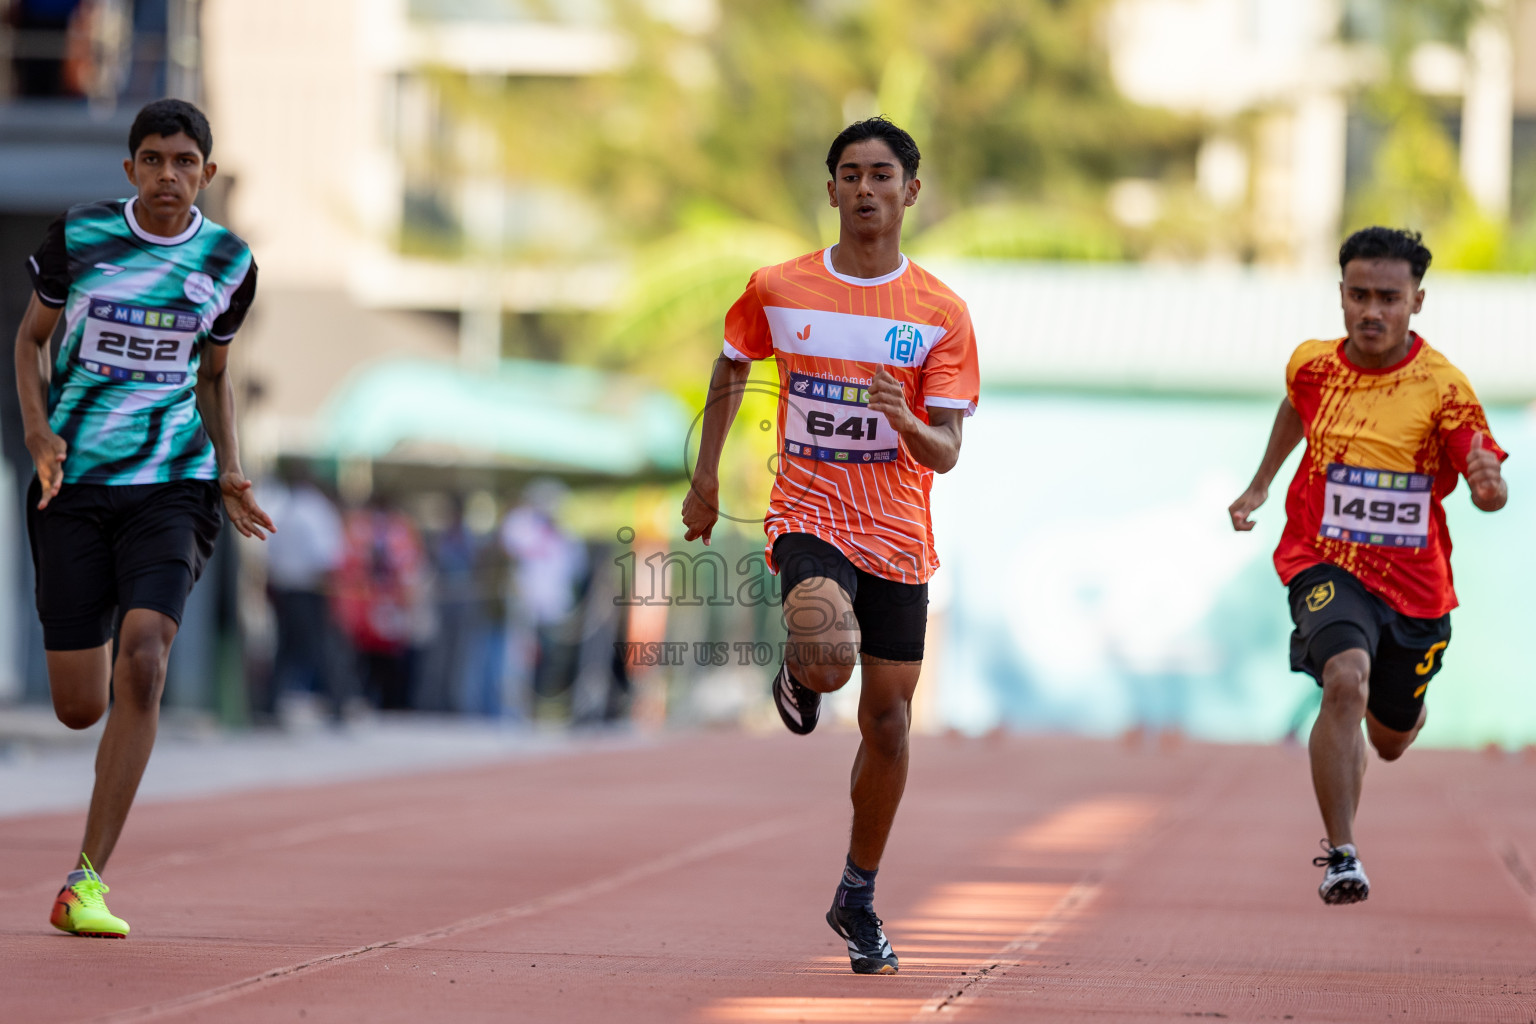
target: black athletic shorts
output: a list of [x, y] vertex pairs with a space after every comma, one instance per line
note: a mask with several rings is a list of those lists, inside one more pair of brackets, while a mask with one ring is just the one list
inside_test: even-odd
[[778, 537], [773, 546], [773, 556], [779, 572], [784, 600], [797, 585], [808, 578], [821, 577], [835, 581], [850, 598], [861, 635], [860, 651], [873, 657], [891, 661], [914, 662], [923, 660], [927, 616], [928, 584], [909, 584], [888, 580], [859, 569], [835, 546], [810, 534], [788, 533]]
[[1328, 659], [1348, 649], [1363, 649], [1371, 658], [1368, 709], [1383, 726], [1406, 733], [1416, 726], [1429, 682], [1440, 669], [1452, 634], [1449, 614], [1434, 619], [1416, 618], [1397, 612], [1347, 571], [1330, 564], [1320, 564], [1299, 572], [1288, 585], [1294, 628], [1291, 638], [1291, 669], [1308, 673], [1322, 686], [1322, 671]]
[[45, 649], [53, 651], [82, 650], [101, 646], [112, 638], [120, 616], [135, 607], [163, 613], [180, 624], [185, 601], [212, 553], [222, 525], [221, 493], [215, 480], [185, 480], [159, 484], [127, 485], [64, 484], [46, 508], [39, 511], [40, 484], [35, 476], [27, 495], [27, 525], [36, 580], [36, 602], [44, 633]]

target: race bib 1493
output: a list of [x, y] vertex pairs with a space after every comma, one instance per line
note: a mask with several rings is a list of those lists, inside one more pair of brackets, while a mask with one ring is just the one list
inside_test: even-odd
[[898, 435], [882, 414], [868, 409], [868, 385], [809, 376], [791, 372], [790, 376], [785, 431], [785, 453], [798, 457], [837, 463], [896, 462], [900, 451]]
[[1357, 543], [1403, 547], [1422, 547], [1426, 545], [1430, 518], [1432, 478], [1428, 475], [1367, 469], [1334, 463], [1327, 469], [1320, 537]]
[[115, 381], [175, 385], [185, 382], [200, 322], [196, 315], [183, 311], [154, 309], [92, 298], [77, 357], [78, 362], [88, 371]]

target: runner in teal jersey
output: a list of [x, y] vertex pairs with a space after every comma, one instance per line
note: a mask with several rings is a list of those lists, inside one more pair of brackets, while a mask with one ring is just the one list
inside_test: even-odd
[[[121, 832], [154, 743], [168, 657], [186, 599], [212, 552], [225, 515], [243, 535], [262, 539], [275, 527], [255, 501], [240, 464], [227, 350], [254, 297], [257, 271], [249, 249], [239, 237], [205, 218], [193, 203], [216, 174], [208, 120], [189, 102], [162, 99], [142, 109], [131, 128], [125, 172], [138, 192], [133, 198], [78, 205], [56, 220], [27, 266], [35, 289], [16, 340], [15, 361], [26, 442], [38, 472], [28, 494], [27, 516], [52, 699], [59, 719], [72, 728], [87, 728], [113, 706], [101, 739], [82, 852], [53, 906], [52, 925], [71, 934], [122, 938], [129, 925], [106, 909], [101, 875]], [[49, 360], [49, 344], [62, 313], [66, 327], [58, 357]]]

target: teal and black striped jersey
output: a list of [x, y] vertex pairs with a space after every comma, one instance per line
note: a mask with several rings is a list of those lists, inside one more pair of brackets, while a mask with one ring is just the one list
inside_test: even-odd
[[50, 427], [68, 443], [63, 482], [121, 485], [217, 478], [215, 455], [197, 408], [194, 390], [203, 344], [229, 344], [254, 298], [257, 270], [246, 242], [193, 209], [191, 226], [173, 239], [150, 234], [137, 223], [131, 199], [77, 205], [55, 221], [29, 264], [34, 290], [44, 305], [65, 310], [66, 329], [49, 388]]

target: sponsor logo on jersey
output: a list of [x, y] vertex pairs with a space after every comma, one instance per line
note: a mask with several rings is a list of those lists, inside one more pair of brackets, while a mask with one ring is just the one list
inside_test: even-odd
[[868, 452], [864, 452], [862, 456], [862, 460], [866, 462], [871, 461], [872, 457], [872, 453]]
[[99, 262], [94, 265], [94, 268], [102, 272], [104, 276], [111, 277], [123, 272], [126, 268], [109, 263], [103, 262]]
[[921, 332], [911, 324], [897, 324], [887, 332], [885, 339], [890, 346], [890, 360], [894, 363], [909, 365], [915, 362], [924, 347], [924, 340]]
[[827, 397], [831, 399], [841, 401], [843, 392], [841, 385], [836, 385], [828, 384], [826, 388]]
[[200, 326], [200, 318], [195, 314], [163, 309], [158, 310], [107, 301], [92, 300], [88, 313], [91, 318], [139, 326], [158, 328], [163, 330], [196, 331]]
[[793, 385], [795, 391], [802, 394], [806, 392], [810, 386], [810, 383], [808, 379], [802, 378], [803, 379], [796, 380]]
[[184, 293], [189, 300], [199, 304], [206, 302], [215, 295], [215, 285], [211, 276], [200, 271], [195, 271], [188, 274], [184, 286]]
[[802, 340], [808, 340], [810, 336], [812, 325], [807, 324], [802, 330], [796, 333], [796, 337]]

